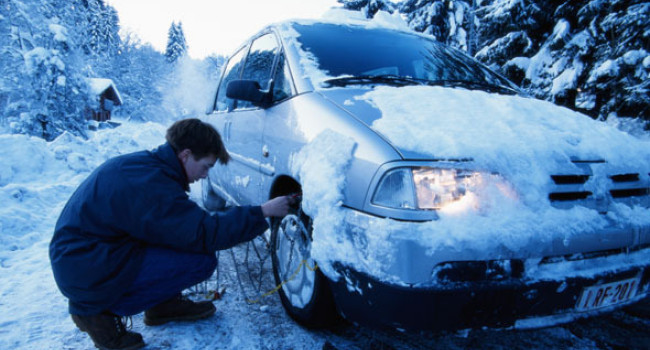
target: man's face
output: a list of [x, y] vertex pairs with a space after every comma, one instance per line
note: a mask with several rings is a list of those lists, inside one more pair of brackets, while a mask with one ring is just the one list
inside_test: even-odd
[[200, 179], [207, 177], [209, 169], [213, 167], [216, 162], [216, 157], [213, 155], [209, 155], [203, 158], [195, 159], [193, 155], [189, 149], [185, 149], [179, 154], [179, 158], [183, 165], [187, 174], [189, 183], [192, 183]]

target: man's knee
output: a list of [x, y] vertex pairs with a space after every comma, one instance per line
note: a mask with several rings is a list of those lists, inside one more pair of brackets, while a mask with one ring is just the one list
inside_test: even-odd
[[213, 273], [217, 266], [218, 260], [217, 262], [216, 254], [213, 253], [209, 254], [205, 254], [204, 257], [201, 262], [200, 266], [198, 266], [199, 272], [202, 275], [206, 277], [202, 279], [204, 280], [207, 279], [212, 276]]

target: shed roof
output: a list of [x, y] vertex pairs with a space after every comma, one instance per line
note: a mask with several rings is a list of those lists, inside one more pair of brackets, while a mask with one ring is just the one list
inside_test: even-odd
[[106, 93], [106, 98], [111, 100], [116, 105], [122, 105], [122, 100], [118, 91], [114, 83], [111, 79], [105, 78], [87, 78], [87, 80], [91, 93], [96, 96], [99, 96]]

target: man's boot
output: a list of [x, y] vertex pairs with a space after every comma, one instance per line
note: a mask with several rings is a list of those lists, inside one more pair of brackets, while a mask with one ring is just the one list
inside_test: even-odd
[[97, 348], [103, 350], [131, 350], [141, 348], [145, 346], [142, 336], [138, 333], [127, 331], [125, 326], [120, 316], [108, 313], [87, 316], [71, 315], [73, 321], [81, 331], [88, 333]]
[[194, 302], [179, 294], [173, 298], [159, 304], [145, 311], [144, 316], [144, 324], [151, 326], [159, 325], [173, 321], [191, 321], [206, 318], [215, 313], [216, 309], [211, 301]]

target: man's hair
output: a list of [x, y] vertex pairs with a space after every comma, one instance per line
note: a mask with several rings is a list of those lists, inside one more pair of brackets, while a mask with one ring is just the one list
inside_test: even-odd
[[213, 126], [196, 118], [176, 121], [167, 131], [166, 139], [177, 154], [185, 149], [189, 149], [196, 160], [213, 154], [221, 164], [227, 164], [230, 158], [227, 152], [219, 134]]

